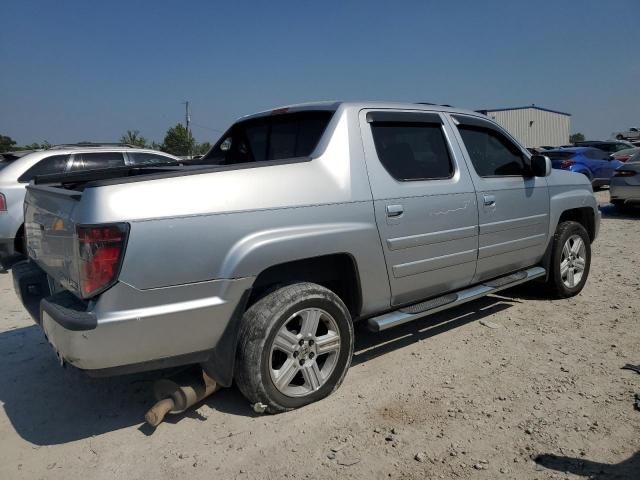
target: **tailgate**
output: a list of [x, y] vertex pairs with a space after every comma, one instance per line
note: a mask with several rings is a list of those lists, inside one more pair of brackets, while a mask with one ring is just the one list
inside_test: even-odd
[[73, 220], [74, 216], [74, 210], [79, 206], [82, 192], [47, 186], [29, 185], [27, 189], [27, 194], [25, 200], [25, 227], [26, 245], [29, 257], [35, 261], [46, 273], [65, 288], [79, 295], [79, 285], [78, 244], [76, 232], [76, 226]]

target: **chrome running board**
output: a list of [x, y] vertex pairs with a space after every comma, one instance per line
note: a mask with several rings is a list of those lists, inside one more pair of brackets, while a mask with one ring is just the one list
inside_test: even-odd
[[533, 267], [531, 268], [493, 279], [459, 291], [451, 293], [412, 305], [378, 316], [368, 319], [368, 328], [375, 332], [382, 331], [451, 308], [485, 296], [543, 276], [547, 273], [543, 267]]

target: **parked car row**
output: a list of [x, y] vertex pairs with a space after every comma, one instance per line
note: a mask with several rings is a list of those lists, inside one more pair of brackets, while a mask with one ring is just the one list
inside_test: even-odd
[[44, 150], [0, 153], [0, 269], [6, 268], [14, 261], [26, 253], [24, 246], [23, 205], [27, 184], [36, 177], [45, 175], [88, 171], [99, 169], [125, 167], [179, 166], [180, 160], [172, 155], [152, 150], [138, 148], [123, 144], [84, 144], [57, 145]]

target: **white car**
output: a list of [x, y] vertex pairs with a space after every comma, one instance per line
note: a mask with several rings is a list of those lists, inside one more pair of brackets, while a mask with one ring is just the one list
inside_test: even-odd
[[37, 176], [60, 173], [119, 167], [147, 167], [157, 165], [179, 165], [180, 160], [172, 155], [148, 149], [143, 149], [123, 144], [74, 144], [70, 145], [58, 145], [48, 149], [29, 152], [13, 152], [0, 154], [0, 270], [9, 267], [11, 263], [25, 253], [23, 245], [24, 230], [23, 223], [23, 204], [27, 184]]
[[615, 133], [615, 138], [619, 140], [625, 139], [636, 140], [640, 139], [640, 127], [630, 127], [628, 130]]

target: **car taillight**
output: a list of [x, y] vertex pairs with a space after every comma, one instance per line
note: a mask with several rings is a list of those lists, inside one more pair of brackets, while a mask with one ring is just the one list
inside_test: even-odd
[[114, 284], [117, 279], [123, 256], [129, 228], [127, 224], [117, 224], [115, 225], [93, 226], [77, 226], [77, 232], [79, 245], [80, 273], [80, 292], [85, 299], [105, 290]]
[[638, 173], [632, 170], [616, 170], [613, 175], [615, 177], [629, 177], [633, 176], [637, 174]]
[[623, 155], [625, 156], [621, 156], [613, 157], [614, 159], [622, 162], [626, 162], [631, 156], [632, 155]]
[[576, 163], [575, 160], [569, 159], [567, 159], [562, 162], [560, 166], [561, 169], [567, 169], [569, 168]]
[[7, 211], [7, 207], [6, 198], [1, 192], [0, 195], [0, 212], [5, 211]]

